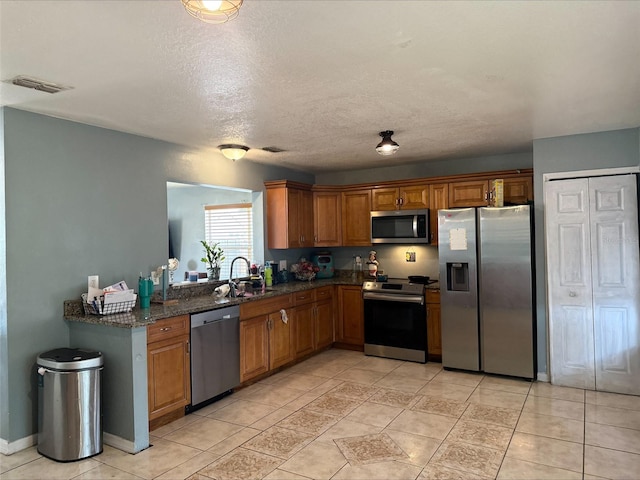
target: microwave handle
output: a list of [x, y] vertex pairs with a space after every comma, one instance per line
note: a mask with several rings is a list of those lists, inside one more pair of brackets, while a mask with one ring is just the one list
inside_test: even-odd
[[414, 238], [418, 238], [418, 215], [414, 215], [413, 217], [413, 221], [412, 225], [413, 229], [413, 236]]

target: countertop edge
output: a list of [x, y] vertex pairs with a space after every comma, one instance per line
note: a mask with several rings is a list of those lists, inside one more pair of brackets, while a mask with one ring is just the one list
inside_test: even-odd
[[[234, 298], [225, 297], [229, 302], [221, 303], [216, 303], [217, 297], [210, 295], [205, 295], [184, 299], [179, 299], [178, 303], [173, 305], [154, 304], [148, 309], [141, 309], [137, 306], [129, 313], [124, 313], [109, 315], [65, 314], [63, 318], [67, 321], [108, 326], [122, 328], [134, 328], [145, 327], [159, 320], [176, 316], [213, 310], [284, 295], [306, 290], [337, 285], [362, 286], [363, 281], [355, 281], [348, 278], [335, 278], [331, 279], [318, 279], [311, 281], [297, 281], [274, 285], [263, 294]], [[65, 312], [70, 304], [78, 304], [82, 310], [81, 300], [66, 300], [65, 305]]]

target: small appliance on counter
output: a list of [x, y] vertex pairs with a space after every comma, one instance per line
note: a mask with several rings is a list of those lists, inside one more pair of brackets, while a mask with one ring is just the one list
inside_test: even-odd
[[333, 278], [334, 274], [334, 267], [333, 258], [330, 252], [318, 252], [312, 256], [312, 263], [317, 266], [318, 266], [319, 270], [316, 274], [316, 279], [324, 279]]

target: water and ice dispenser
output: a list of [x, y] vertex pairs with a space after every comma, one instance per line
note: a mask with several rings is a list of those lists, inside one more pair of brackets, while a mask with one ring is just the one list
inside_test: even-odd
[[447, 290], [452, 291], [469, 291], [469, 264], [467, 263], [451, 262], [446, 264], [447, 282]]

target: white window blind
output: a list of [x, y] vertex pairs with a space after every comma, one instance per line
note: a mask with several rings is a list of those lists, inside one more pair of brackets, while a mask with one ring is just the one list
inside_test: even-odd
[[[231, 204], [229, 205], [205, 205], [205, 238], [208, 243], [218, 243], [224, 252], [225, 259], [221, 265], [220, 279], [229, 279], [229, 272], [232, 260], [238, 256], [246, 257], [251, 263], [253, 256], [252, 204]], [[248, 277], [249, 273], [245, 262], [239, 259], [234, 266], [234, 277]]]

